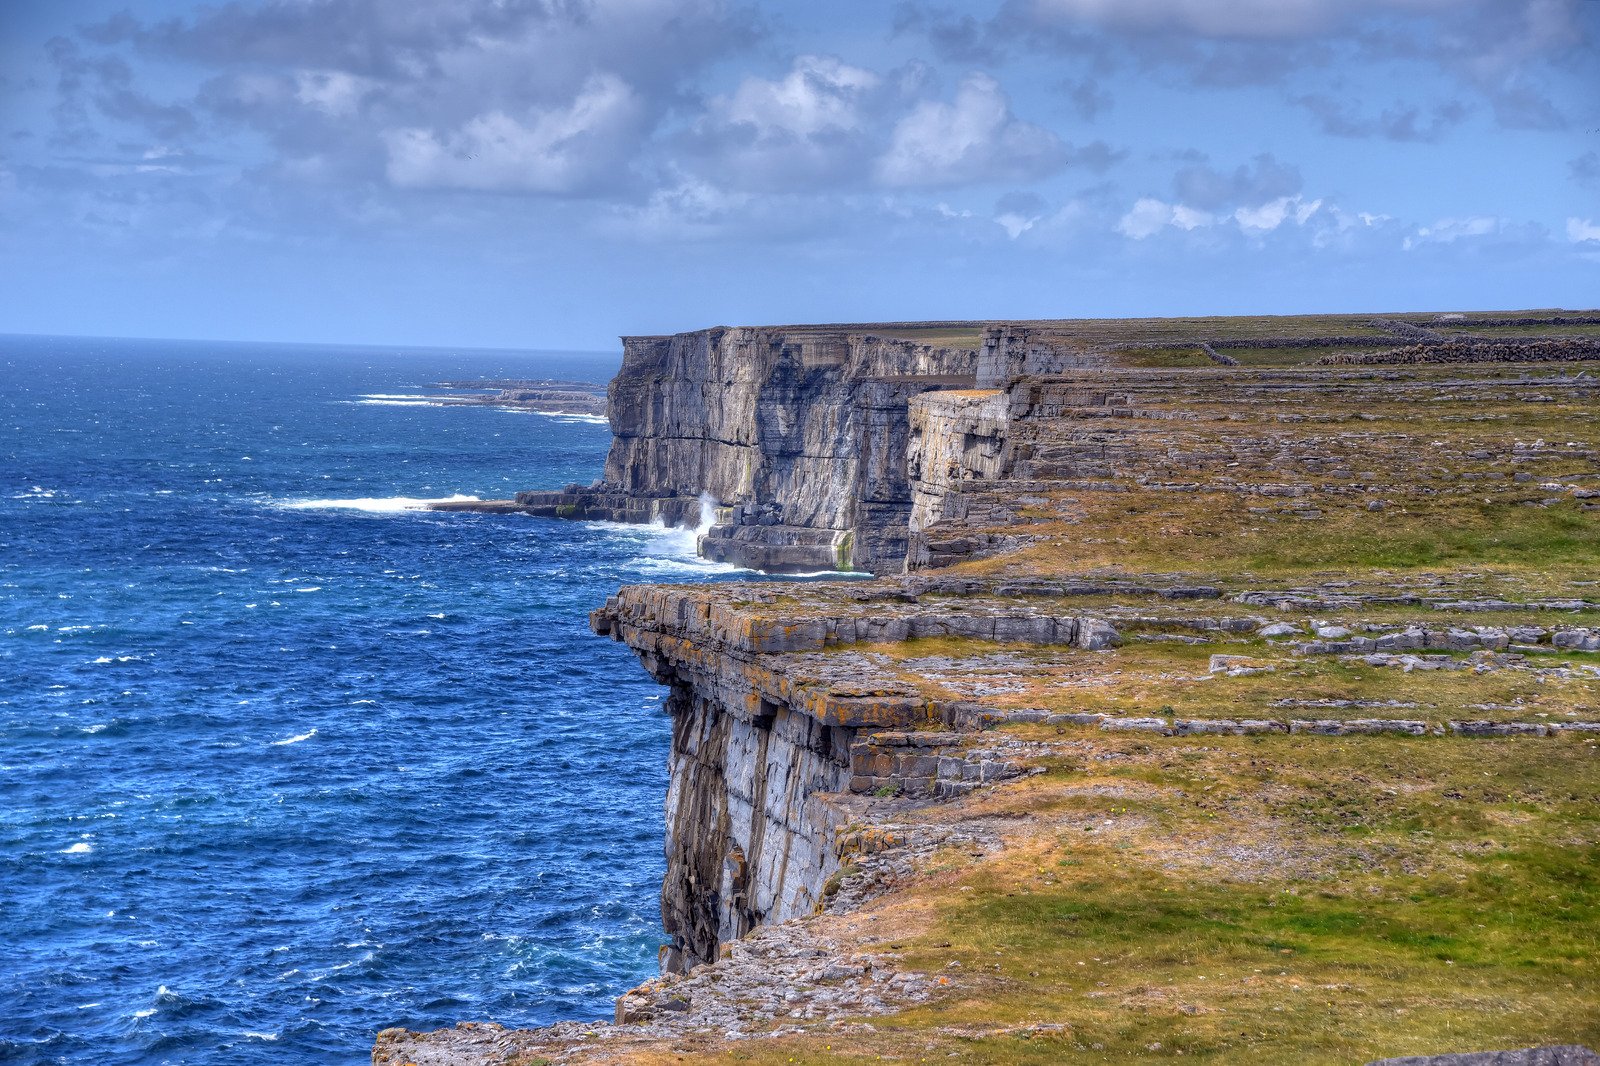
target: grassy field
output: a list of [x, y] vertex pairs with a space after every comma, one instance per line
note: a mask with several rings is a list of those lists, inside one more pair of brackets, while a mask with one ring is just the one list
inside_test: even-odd
[[983, 328], [975, 323], [970, 329], [954, 328], [943, 326], [927, 328], [894, 328], [883, 331], [883, 336], [914, 341], [936, 347], [976, 350], [982, 346]]
[[1131, 347], [1117, 350], [1114, 354], [1118, 365], [1139, 368], [1196, 367], [1204, 367], [1217, 365], [1200, 347], [1166, 348]]
[[1238, 501], [1197, 496], [1133, 500], [1079, 496], [1064, 502], [1077, 510], [1073, 520], [1042, 521], [1027, 528], [1038, 540], [1013, 554], [962, 564], [964, 572], [1027, 575], [1085, 572], [1178, 572], [1201, 576], [1232, 575], [1237, 580], [1285, 581], [1306, 574], [1345, 575], [1359, 582], [1380, 571], [1392, 578], [1449, 570], [1473, 572], [1467, 586], [1489, 591], [1512, 581], [1527, 595], [1573, 594], [1575, 581], [1589, 581], [1600, 567], [1600, 522], [1570, 501], [1546, 507], [1483, 503], [1481, 497], [1411, 501], [1375, 515], [1354, 502], [1308, 501], [1322, 513], [1312, 521], [1289, 514], [1237, 515]]
[[[1021, 761], [1041, 773], [936, 805], [913, 798], [923, 770], [851, 799], [867, 825], [950, 830], [957, 840], [858, 908], [811, 918], [849, 953], [864, 951], [933, 982], [932, 1000], [888, 1016], [821, 1020], [780, 1009], [758, 1041], [695, 1032], [628, 1053], [629, 1063], [1125, 1063], [1165, 1061], [1353, 1066], [1383, 1057], [1577, 1043], [1600, 1047], [1600, 735], [1575, 731], [1517, 738], [1375, 735], [1160, 736], [1072, 724], [1013, 723], [937, 745], [958, 744], [972, 759]], [[904, 586], [730, 584], [691, 593], [682, 617], [717, 617], [729, 639], [796, 623], [920, 613], [974, 617], [1022, 610], [1110, 619], [1122, 643], [1102, 650], [941, 637], [754, 656], [762, 678], [780, 678], [786, 700], [890, 693], [905, 728], [924, 728], [953, 704], [1131, 717], [1214, 719], [1384, 719], [1564, 723], [1600, 721], [1600, 654], [1539, 646], [1518, 659], [1448, 653], [1459, 669], [1415, 669], [1295, 650], [1315, 626], [1338, 624], [1366, 637], [1405, 626], [1600, 628], [1600, 406], [1574, 374], [1600, 364], [1302, 370], [1330, 348], [1224, 349], [1246, 366], [1216, 367], [1199, 341], [1339, 335], [1390, 338], [1362, 315], [1028, 323], [1056, 338], [1121, 347], [1122, 371], [1071, 372], [1023, 385], [1012, 397], [1038, 414], [1008, 426], [1009, 472], [975, 466], [951, 540], [998, 533], [1016, 546], [927, 576], [1090, 581], [1092, 595], [1017, 595], [985, 584], [909, 594]], [[977, 344], [981, 329], [940, 322], [882, 332], [946, 346]], [[1283, 609], [1230, 599], [1245, 590], [1301, 599]], [[1216, 654], [1245, 657], [1255, 673], [1211, 672]], [[1163, 598], [1162, 588], [1214, 584], [1217, 596]], [[1296, 623], [1293, 640], [1265, 640], [1260, 621]], [[1432, 314], [1383, 316], [1448, 331]], [[1462, 607], [1468, 597], [1497, 600], [1489, 611]]]
[[[946, 703], [970, 699], [981, 691], [985, 705], [998, 709], [1039, 709], [1052, 712], [1197, 719], [1404, 719], [1430, 722], [1480, 718], [1529, 722], [1600, 721], [1600, 676], [1563, 677], [1542, 671], [1562, 666], [1600, 666], [1600, 654], [1553, 649], [1527, 657], [1529, 669], [1407, 671], [1329, 656], [1296, 656], [1284, 641], [1274, 643], [1255, 637], [1222, 638], [1202, 644], [1141, 640], [1138, 627], [1127, 627], [1121, 648], [1093, 652], [1069, 647], [1004, 644], [969, 639], [935, 638], [836, 651], [830, 654], [864, 655], [874, 673], [913, 687], [932, 700]], [[1266, 672], [1236, 676], [1208, 672], [1211, 655], [1241, 656]], [[1534, 619], [1544, 625], [1575, 620], [1559, 616]], [[1471, 655], [1462, 651], [1452, 656], [1465, 666]], [[1435, 625], [1442, 631], [1450, 624], [1441, 618]]]
[[[892, 323], [786, 327], [795, 330], [841, 329], [915, 341], [937, 347], [975, 350], [981, 347], [984, 330], [992, 325], [1011, 325], [1071, 344], [1129, 346], [1181, 343], [1281, 339], [1295, 340], [1329, 336], [1370, 337], [1375, 341], [1394, 341], [1395, 337], [1374, 323], [1382, 321], [1405, 322], [1450, 333], [1489, 337], [1600, 336], [1600, 327], [1587, 325], [1475, 326], [1454, 327], [1435, 312], [1338, 315], [1226, 316], [1189, 318], [1010, 320], [983, 322]], [[1227, 349], [1227, 353], [1245, 366], [1292, 366], [1327, 353], [1330, 349], [1273, 348], [1269, 349]], [[1171, 353], [1156, 354], [1147, 350], [1127, 365], [1160, 367], [1204, 364], [1186, 361], [1168, 362]], [[1564, 312], [1548, 311], [1472, 312], [1470, 318], [1551, 316]]]
[[1437, 330], [1447, 336], [1462, 335], [1470, 337], [1501, 338], [1600, 337], [1600, 325], [1590, 324], [1543, 324], [1496, 326], [1470, 326], [1454, 329], [1446, 323], [1437, 326]]
[[1417, 738], [1224, 738], [1199, 745], [1176, 738], [1070, 740], [1046, 775], [982, 795], [963, 816], [1003, 828], [1006, 851], [984, 860], [952, 848], [914, 885], [880, 900], [853, 919], [857, 930], [902, 965], [949, 981], [934, 1003], [855, 1028], [752, 1042], [690, 1046], [638, 1062], [853, 1063], [884, 1061], [1004, 1064], [1177, 1061], [1355, 1065], [1378, 1057], [1562, 1043], [1600, 1043], [1600, 749], [1596, 741], [1515, 742]]

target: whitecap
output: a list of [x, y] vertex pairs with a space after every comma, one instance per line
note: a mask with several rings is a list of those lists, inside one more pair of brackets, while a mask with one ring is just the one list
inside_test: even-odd
[[49, 631], [50, 627], [49, 625], [31, 625], [27, 627], [27, 631]]
[[90, 1009], [102, 1006], [102, 1002], [95, 1002], [86, 1004], [78, 1005], [75, 1009], [82, 1010]]
[[319, 499], [282, 502], [276, 505], [286, 509], [351, 509], [377, 513], [387, 513], [426, 509], [431, 503], [476, 502], [481, 498], [471, 495], [456, 494], [448, 497], [430, 499], [401, 496], [382, 498]]
[[638, 569], [648, 573], [693, 574], [697, 575], [712, 574], [755, 573], [756, 572], [727, 563], [696, 559], [687, 559], [659, 556], [644, 556], [632, 560], [632, 564]]
[[440, 407], [445, 405], [434, 401], [418, 398], [410, 398], [406, 399], [363, 399], [355, 401], [346, 401], [359, 405], [402, 406], [411, 407]]
[[108, 728], [109, 723], [98, 723], [82, 728], [82, 732], [89, 734], [93, 734], [98, 733]]
[[86, 854], [92, 852], [93, 848], [90, 843], [79, 841], [60, 851], [61, 854]]
[[148, 1008], [133, 1013], [132, 1017], [140, 1019], [149, 1017], [157, 1013], [157, 1008]]
[[425, 399], [428, 397], [423, 397], [416, 394], [359, 394], [361, 398], [366, 399], [395, 400], [412, 400]]
[[276, 1033], [266, 1033], [251, 1031], [244, 1031], [243, 1035], [247, 1038], [268, 1041], [276, 1041], [280, 1036]]
[[433, 614], [429, 614], [428, 617], [437, 620], [442, 620], [447, 616], [443, 613], [435, 613]]
[[312, 728], [308, 732], [280, 740], [270, 742], [269, 746], [284, 746], [294, 744], [309, 739], [318, 733], [316, 728]]
[[302, 587], [294, 589], [295, 592], [300, 593], [311, 593], [321, 591], [321, 586], [312, 586], [308, 587]]

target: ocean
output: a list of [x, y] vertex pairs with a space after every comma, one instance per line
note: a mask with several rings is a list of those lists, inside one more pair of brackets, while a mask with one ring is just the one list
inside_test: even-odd
[[0, 942], [0, 1060], [18, 1063], [364, 1063], [380, 1027], [432, 1028], [472, 1019], [520, 1025], [609, 1016], [613, 997], [656, 972], [668, 723], [657, 687], [625, 648], [589, 633], [586, 613], [623, 582], [721, 579], [735, 572], [694, 558], [692, 534], [609, 524], [407, 510], [408, 500], [497, 496], [599, 477], [610, 434], [602, 420], [417, 402], [435, 380], [532, 377], [606, 381], [619, 359], [605, 354], [262, 345], [0, 336]]

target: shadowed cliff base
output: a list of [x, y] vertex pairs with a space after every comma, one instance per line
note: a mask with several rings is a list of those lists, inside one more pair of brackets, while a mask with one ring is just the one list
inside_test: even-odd
[[825, 533], [848, 538], [851, 563], [886, 575], [873, 582], [626, 587], [591, 616], [596, 631], [628, 644], [668, 693], [673, 720], [661, 977], [621, 997], [613, 1021], [520, 1032], [489, 1027], [381, 1035], [375, 1063], [969, 1060], [992, 1063], [1185, 1059], [1333, 1064], [1484, 1049], [1600, 1044], [1600, 426], [1600, 356], [1592, 313], [1521, 313], [928, 326], [915, 337], [888, 328], [729, 330], [634, 340], [610, 399], [615, 442], [604, 482], [561, 504], [694, 526], [703, 490], [717, 503], [704, 543], [819, 549]]

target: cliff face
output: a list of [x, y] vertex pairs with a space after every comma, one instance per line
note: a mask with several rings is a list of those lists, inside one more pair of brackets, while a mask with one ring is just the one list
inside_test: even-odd
[[662, 913], [670, 944], [661, 952], [664, 972], [681, 972], [717, 958], [719, 949], [756, 928], [812, 913], [850, 842], [843, 832], [852, 799], [882, 789], [949, 795], [1015, 773], [1015, 766], [961, 754], [956, 734], [908, 734], [905, 729], [965, 722], [966, 708], [927, 701], [914, 685], [874, 675], [860, 655], [839, 650], [921, 637], [1004, 639], [1095, 649], [1116, 643], [1116, 630], [1101, 618], [1052, 614], [1037, 607], [946, 603], [947, 597], [968, 585], [923, 581], [867, 594], [853, 611], [825, 613], [776, 608], [777, 596], [763, 588], [741, 587], [744, 605], [731, 606], [699, 589], [652, 586], [626, 588], [590, 617], [596, 631], [630, 645], [654, 678], [671, 689], [665, 707], [673, 718]]
[[662, 891], [663, 924], [673, 942], [662, 951], [663, 972], [680, 972], [716, 958], [719, 946], [739, 939], [758, 926], [810, 913], [836, 864], [833, 844], [834, 810], [823, 797], [843, 791], [849, 776], [849, 749], [854, 730], [823, 724], [786, 706], [763, 702], [756, 718], [730, 712], [687, 685], [675, 684], [668, 709], [674, 720], [670, 787], [666, 805], [668, 867]]
[[701, 547], [707, 557], [776, 572], [851, 569], [898, 572], [904, 563], [911, 494], [905, 471], [909, 399], [930, 389], [974, 381], [977, 352], [825, 328], [714, 329], [670, 336], [624, 338], [624, 365], [610, 387], [608, 407], [615, 435], [601, 484], [587, 489], [521, 494], [517, 502], [542, 514], [696, 526], [701, 523], [703, 496], [713, 507], [714, 522]]
[[[1600, 602], [1594, 596], [1600, 508], [1599, 364], [1505, 363], [1503, 342], [1430, 344], [1423, 359], [1406, 339], [1347, 319], [996, 325], [973, 347], [949, 350], [846, 328], [723, 330], [632, 340], [609, 402], [616, 438], [602, 483], [501, 504], [536, 513], [695, 525], [706, 493], [715, 510], [704, 553], [770, 569], [821, 569], [838, 562], [904, 575], [875, 581], [624, 587], [590, 616], [594, 631], [627, 644], [667, 693], [673, 728], [663, 901], [662, 975], [619, 999], [615, 1025], [388, 1035], [374, 1062], [465, 1066], [531, 1056], [610, 1062], [768, 1033], [798, 1060], [829, 1057], [844, 1025], [859, 1054], [981, 1053], [974, 1019], [1051, 1016], [1049, 1027], [989, 1029], [996, 1059], [1015, 1055], [1019, 1034], [1064, 1057], [1108, 1043], [1130, 1061], [1163, 1046], [1220, 1052], [1194, 1036], [1195, 1018], [1226, 1018], [1227, 1039], [1256, 1032], [1272, 1062], [1326, 1058], [1325, 1033], [1363, 1027], [1369, 1050], [1402, 1044], [1458, 975], [1430, 942], [1410, 962], [1420, 993], [1403, 1011], [1362, 1011], [1297, 992], [1373, 978], [1354, 1002], [1407, 995], [1392, 973], [1404, 951], [1383, 932], [1367, 956], [1347, 919], [1393, 897], [1432, 911], [1427, 927], [1493, 951], [1477, 920], [1564, 893], [1582, 875], [1599, 713]], [[1522, 1000], [1530, 972], [1521, 949], [1502, 956], [1495, 1002], [1526, 1004], [1503, 1014], [1547, 1018], [1544, 1004], [1588, 985], [1557, 967], [1539, 998]], [[1485, 846], [1510, 803], [1520, 837], [1546, 832], [1535, 882], [1507, 880], [1504, 850]], [[1435, 860], [1484, 872], [1435, 894], [1415, 878]], [[915, 1002], [935, 1013], [876, 1030], [859, 1020]], [[1283, 903], [1328, 899], [1330, 938]], [[1260, 950], [1242, 984], [1203, 980], [1215, 969], [1243, 970], [1241, 951]], [[1219, 913], [1246, 931], [1209, 959]], [[1088, 900], [1105, 909], [1108, 941], [1079, 918]], [[1371, 349], [1348, 365], [1313, 364], [1328, 349]], [[952, 889], [966, 909], [1002, 919], [967, 922], [949, 912]], [[1537, 350], [1564, 361], [1574, 349], [1562, 340]], [[1109, 1029], [1098, 998], [1121, 1003]], [[1492, 790], [1482, 778], [1521, 760]], [[1592, 996], [1567, 1016], [1593, 1019]], [[973, 803], [958, 797], [1006, 781]]]

